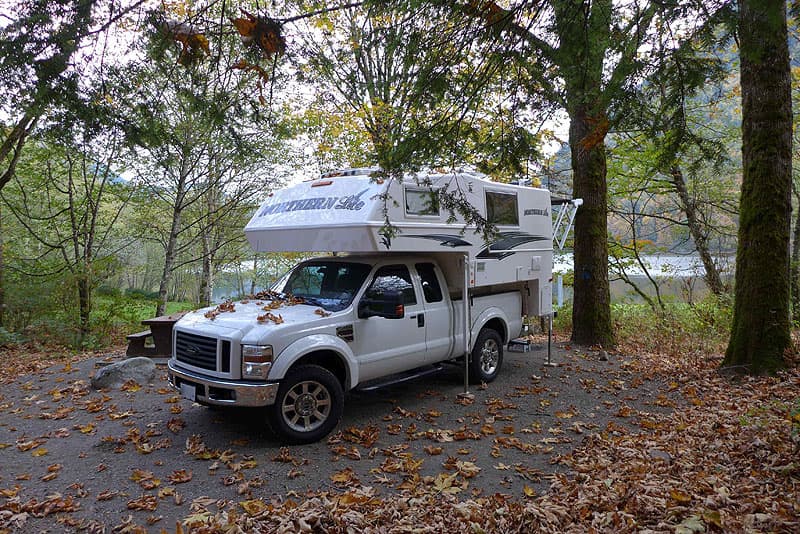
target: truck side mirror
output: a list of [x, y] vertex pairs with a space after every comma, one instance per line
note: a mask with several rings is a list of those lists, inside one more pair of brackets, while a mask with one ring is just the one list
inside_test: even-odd
[[378, 297], [370, 297], [365, 295], [359, 302], [358, 307], [358, 318], [367, 318], [375, 316], [382, 317], [389, 319], [400, 319], [404, 317], [404, 301], [402, 291], [387, 291]]

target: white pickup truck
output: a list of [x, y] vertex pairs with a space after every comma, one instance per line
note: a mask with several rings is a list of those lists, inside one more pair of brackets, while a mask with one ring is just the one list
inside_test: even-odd
[[[382, 254], [323, 257], [301, 262], [269, 290], [251, 298], [189, 313], [177, 323], [173, 333], [174, 353], [168, 365], [170, 381], [187, 398], [205, 405], [265, 407], [271, 428], [286, 441], [302, 443], [318, 441], [335, 428], [343, 412], [344, 391], [414, 376], [445, 362], [465, 357], [464, 305], [460, 293], [452, 298], [447, 288], [459, 285], [450, 281], [429, 254]], [[503, 361], [503, 346], [521, 331], [523, 298], [520, 290], [495, 292], [488, 288], [470, 295], [471, 356], [468, 375], [473, 382], [490, 382], [497, 376]]]
[[[341, 416], [344, 392], [419, 375], [447, 361], [460, 359], [473, 382], [494, 380], [502, 365], [504, 345], [521, 331], [522, 317], [552, 317], [552, 273], [554, 228], [563, 228], [565, 237], [581, 200], [554, 199], [546, 189], [494, 182], [477, 173], [463, 171], [408, 175], [401, 180], [379, 178], [369, 169], [349, 169], [270, 192], [243, 231], [256, 252], [347, 253], [302, 262], [266, 292], [249, 299], [187, 314], [176, 324], [173, 334], [173, 355], [169, 362], [170, 381], [187, 398], [208, 405], [266, 407], [271, 425], [286, 441], [309, 442], [322, 438], [335, 427]], [[468, 222], [454, 206], [470, 207], [497, 230], [488, 237]], [[386, 232], [387, 220], [396, 231]]]

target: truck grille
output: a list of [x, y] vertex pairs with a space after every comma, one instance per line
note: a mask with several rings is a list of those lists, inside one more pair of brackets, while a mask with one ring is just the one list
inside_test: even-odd
[[[217, 339], [176, 331], [176, 359], [181, 362], [197, 367], [213, 371], [217, 371]], [[229, 360], [227, 366], [229, 370]]]

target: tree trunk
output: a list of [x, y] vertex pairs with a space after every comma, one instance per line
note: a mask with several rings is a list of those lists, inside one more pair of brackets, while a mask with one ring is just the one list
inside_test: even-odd
[[4, 277], [4, 243], [2, 223], [2, 210], [0, 206], [0, 327], [4, 327], [4, 313], [6, 305], [5, 302]]
[[705, 271], [704, 279], [710, 291], [717, 296], [721, 296], [725, 291], [725, 287], [713, 258], [710, 253], [706, 236], [698, 216], [696, 204], [689, 194], [681, 168], [676, 165], [671, 168], [672, 182], [679, 197], [683, 210], [687, 217], [687, 223], [697, 251], [703, 264]]
[[200, 303], [202, 307], [210, 306], [212, 300], [213, 286], [213, 261], [211, 247], [211, 237], [207, 231], [202, 237], [203, 250], [202, 265], [202, 272], [200, 286]]
[[253, 260], [253, 271], [251, 279], [249, 295], [254, 295], [256, 292], [256, 287], [258, 275], [258, 255], [254, 253]]
[[598, 138], [599, 118], [589, 117], [585, 106], [581, 105], [571, 111], [569, 136], [573, 173], [573, 197], [583, 199], [583, 204], [576, 213], [574, 228], [574, 290], [572, 320], [573, 324], [572, 341], [578, 344], [610, 347], [614, 344], [610, 313], [610, 295], [608, 275], [607, 210], [606, 160], [604, 134]]
[[787, 39], [786, 5], [784, 0], [740, 0], [739, 5], [739, 22], [742, 106], [743, 177], [736, 266], [734, 315], [730, 340], [722, 366], [754, 374], [771, 373], [784, 366], [783, 353], [791, 345], [790, 322], [789, 242], [791, 207], [791, 142], [792, 124], [789, 59]]
[[795, 221], [793, 235], [791, 254], [791, 304], [792, 316], [794, 320], [800, 319], [800, 192], [794, 187], [795, 192], [795, 196], [798, 205], [798, 209], [795, 215]]
[[83, 341], [90, 332], [91, 296], [91, 283], [90, 276], [87, 270], [88, 266], [83, 266], [83, 271], [78, 274], [77, 286], [79, 305], [79, 318], [80, 340]]
[[184, 208], [184, 201], [187, 177], [188, 173], [188, 150], [183, 150], [180, 165], [178, 182], [176, 186], [175, 200], [172, 211], [172, 221], [165, 251], [164, 267], [159, 285], [158, 300], [158, 304], [156, 310], [156, 316], [160, 316], [165, 315], [169, 294], [169, 288], [173, 275], [173, 268], [177, 252], [177, 243], [180, 230], [182, 213]]

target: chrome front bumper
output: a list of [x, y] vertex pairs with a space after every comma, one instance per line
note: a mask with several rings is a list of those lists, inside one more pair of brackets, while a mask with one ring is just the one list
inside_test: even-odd
[[226, 406], [261, 407], [275, 404], [279, 383], [252, 383], [211, 378], [182, 369], [175, 366], [174, 360], [170, 359], [167, 365], [170, 384], [177, 390], [182, 392], [193, 391], [195, 398], [190, 399], [202, 404]]

